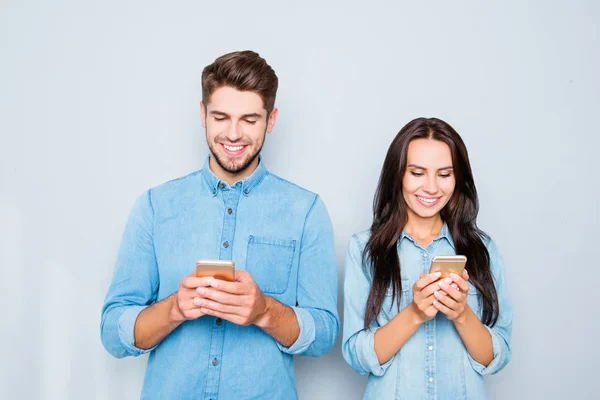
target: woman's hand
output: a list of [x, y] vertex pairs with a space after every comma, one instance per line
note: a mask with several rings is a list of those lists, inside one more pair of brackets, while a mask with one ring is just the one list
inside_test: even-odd
[[464, 318], [465, 312], [468, 308], [467, 301], [469, 286], [468, 280], [469, 276], [465, 269], [461, 277], [455, 273], [451, 273], [449, 278], [445, 278], [436, 283], [438, 286], [438, 290], [434, 291], [434, 298], [433, 305], [435, 309], [445, 314], [449, 319], [456, 323], [460, 323]]
[[433, 272], [435, 273], [428, 274], [422, 273], [419, 280], [413, 285], [413, 300], [412, 304], [413, 308], [416, 313], [420, 323], [423, 323], [435, 317], [438, 311], [438, 310], [433, 304], [435, 300], [434, 293], [441, 288], [436, 281], [441, 276], [441, 272]]

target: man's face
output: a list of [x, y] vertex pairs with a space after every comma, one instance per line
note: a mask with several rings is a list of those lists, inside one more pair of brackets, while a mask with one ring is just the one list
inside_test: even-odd
[[274, 109], [268, 119], [261, 97], [257, 93], [249, 91], [239, 91], [231, 87], [224, 86], [214, 90], [207, 105], [201, 103], [201, 114], [203, 125], [206, 130], [207, 142], [212, 155], [210, 167], [217, 176], [222, 175], [232, 181], [242, 179], [250, 175], [258, 164], [258, 157], [264, 142], [266, 132], [271, 132], [277, 116], [277, 109]]

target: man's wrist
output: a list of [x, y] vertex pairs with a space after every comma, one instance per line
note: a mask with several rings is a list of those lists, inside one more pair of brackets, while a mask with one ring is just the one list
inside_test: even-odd
[[265, 296], [265, 308], [263, 312], [257, 319], [253, 324], [264, 330], [271, 328], [273, 324], [273, 311], [277, 304], [276, 300], [269, 296]]
[[186, 320], [179, 307], [177, 299], [177, 292], [168, 297], [168, 300], [170, 304], [169, 311], [169, 323], [178, 325]]

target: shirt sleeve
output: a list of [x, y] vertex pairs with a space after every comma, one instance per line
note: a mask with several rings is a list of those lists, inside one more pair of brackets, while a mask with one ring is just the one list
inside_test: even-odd
[[364, 329], [365, 308], [371, 284], [366, 274], [362, 261], [362, 254], [355, 235], [350, 240], [346, 255], [344, 270], [344, 323], [343, 328], [342, 351], [345, 360], [352, 368], [360, 374], [372, 374], [376, 376], [382, 376], [386, 371], [396, 356], [395, 355], [383, 365], [379, 363], [374, 347], [374, 334], [381, 327], [374, 321], [368, 329]]
[[337, 269], [335, 255], [335, 245], [332, 225], [325, 206], [321, 199], [317, 196], [306, 218], [301, 242], [298, 272], [297, 306], [292, 308], [296, 315], [300, 329], [300, 333], [295, 343], [288, 348], [279, 345], [280, 350], [289, 354], [315, 356], [321, 356], [328, 352], [333, 346], [339, 332], [339, 319], [337, 309]]
[[151, 201], [151, 192], [147, 190], [136, 202], [131, 212], [123, 235], [111, 284], [106, 295], [102, 311], [101, 326], [101, 340], [107, 351], [115, 357], [136, 356], [146, 353], [153, 349], [138, 349], [134, 343], [134, 326], [139, 313], [149, 305], [156, 301], [158, 288], [158, 273], [153, 241], [153, 221], [154, 217]]
[[486, 326], [491, 336], [494, 357], [491, 363], [486, 367], [476, 361], [468, 354], [469, 360], [474, 370], [483, 375], [495, 374], [504, 368], [510, 360], [511, 356], [511, 349], [510, 344], [512, 332], [513, 309], [512, 304], [509, 298], [505, 279], [503, 262], [495, 243], [490, 239], [487, 247], [490, 257], [490, 265], [498, 297], [499, 307], [499, 316], [496, 324], [492, 327]]

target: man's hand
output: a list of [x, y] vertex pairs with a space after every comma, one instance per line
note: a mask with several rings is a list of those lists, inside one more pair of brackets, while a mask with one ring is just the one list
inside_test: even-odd
[[269, 308], [269, 304], [268, 297], [264, 295], [256, 283], [247, 271], [236, 271], [236, 282], [230, 282], [214, 279], [207, 286], [199, 286], [195, 289], [193, 301], [198, 313], [209, 315], [221, 318], [236, 324], [246, 326], [252, 324], [262, 327], [266, 321]]
[[204, 314], [194, 305], [193, 300], [196, 295], [196, 289], [200, 287], [208, 287], [213, 279], [212, 277], [204, 277], [200, 278], [196, 277], [195, 271], [181, 280], [178, 291], [160, 301], [155, 303], [141, 311], [136, 320], [134, 327], [134, 345], [140, 348], [149, 349], [157, 345], [168, 335], [182, 323], [187, 320], [197, 319]]
[[174, 297], [175, 297], [175, 302], [171, 308], [170, 317], [175, 322], [181, 322], [187, 320], [193, 320], [198, 318], [205, 314], [194, 304], [194, 299], [197, 295], [197, 289], [208, 287], [215, 279], [212, 277], [196, 277], [196, 273], [194, 270], [190, 275], [182, 279], [178, 290]]

